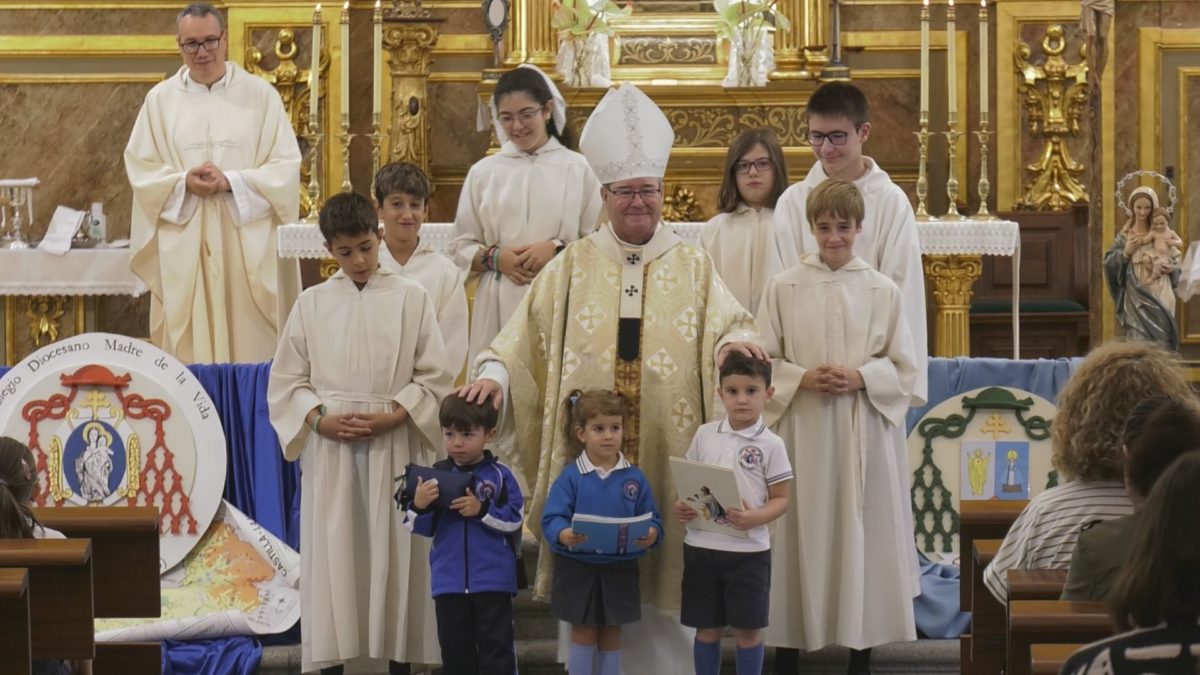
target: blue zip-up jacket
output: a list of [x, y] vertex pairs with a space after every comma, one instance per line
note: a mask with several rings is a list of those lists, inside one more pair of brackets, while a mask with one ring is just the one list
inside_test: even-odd
[[652, 524], [658, 532], [657, 546], [662, 540], [663, 532], [661, 519], [653, 497], [651, 487], [642, 471], [622, 457], [605, 479], [601, 479], [598, 471], [590, 468], [582, 453], [580, 458], [565, 467], [550, 488], [542, 517], [542, 531], [553, 552], [588, 563], [603, 564], [643, 557], [648, 549], [637, 550], [624, 555], [601, 554], [571, 551], [559, 542], [560, 532], [569, 527], [575, 513], [614, 517], [630, 517], [652, 512]]
[[435, 507], [420, 512], [410, 505], [403, 524], [414, 534], [433, 538], [430, 560], [432, 576], [432, 596], [485, 592], [517, 593], [516, 554], [520, 544], [524, 500], [518, 483], [510, 469], [485, 450], [483, 459], [475, 465], [457, 466], [450, 458], [436, 463], [433, 468], [462, 472], [474, 472], [475, 482], [472, 491], [482, 502], [481, 512], [473, 518], [465, 518], [455, 511]]

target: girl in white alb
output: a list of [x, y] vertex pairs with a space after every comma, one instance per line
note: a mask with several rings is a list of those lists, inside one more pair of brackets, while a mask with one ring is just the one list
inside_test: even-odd
[[516, 308], [534, 277], [566, 244], [590, 233], [596, 227], [602, 208], [599, 182], [582, 155], [565, 147], [565, 102], [550, 80], [535, 67], [524, 64], [500, 77], [493, 95], [494, 124], [501, 147], [498, 153], [480, 160], [470, 168], [462, 190], [455, 220], [456, 235], [447, 251], [462, 268], [481, 273], [474, 301], [468, 350], [468, 372], [473, 372], [475, 357], [487, 347]]
[[723, 180], [718, 197], [719, 214], [708, 222], [702, 234], [701, 246], [707, 251], [724, 283], [748, 312], [756, 312], [762, 291], [769, 279], [784, 270], [774, 235], [774, 209], [778, 199], [788, 185], [787, 169], [782, 149], [774, 133], [767, 129], [750, 129], [742, 132], [734, 140], [727, 154]]

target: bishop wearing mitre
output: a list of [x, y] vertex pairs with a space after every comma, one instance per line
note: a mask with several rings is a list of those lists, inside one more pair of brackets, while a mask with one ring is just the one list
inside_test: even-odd
[[[549, 596], [554, 559], [539, 530], [549, 486], [573, 457], [563, 442], [561, 418], [563, 398], [574, 389], [602, 388], [619, 391], [631, 402], [623, 437], [625, 458], [645, 472], [659, 505], [668, 503], [673, 492], [668, 457], [685, 455], [696, 428], [715, 416], [716, 365], [727, 350], [735, 349], [764, 358], [753, 319], [720, 280], [706, 252], [686, 242], [661, 222], [664, 176], [674, 137], [670, 123], [650, 98], [631, 84], [607, 92], [581, 133], [580, 148], [602, 185], [600, 189], [609, 222], [587, 237], [572, 243], [540, 272], [510, 320], [476, 362], [477, 380], [459, 391], [467, 400], [481, 402], [499, 396], [505, 407], [506, 429], [515, 427], [515, 452], [509, 460], [522, 471], [532, 496], [527, 522], [542, 541], [534, 592], [539, 597]], [[691, 672], [691, 634], [678, 625], [684, 528], [672, 519], [664, 519], [664, 543], [641, 560], [642, 621], [623, 630], [624, 660], [643, 672], [665, 675]]]

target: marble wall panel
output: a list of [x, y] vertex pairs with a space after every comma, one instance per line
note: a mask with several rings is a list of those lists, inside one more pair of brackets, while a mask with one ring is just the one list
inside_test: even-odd
[[0, 153], [0, 176], [38, 176], [42, 182], [36, 193], [33, 235], [39, 239], [58, 204], [83, 209], [96, 200], [105, 203], [110, 239], [128, 238], [131, 197], [123, 162], [123, 153], [134, 122], [150, 83], [54, 83], [43, 84], [0, 84], [0, 139], [21, 139], [20, 143], [5, 143], [5, 153]]
[[[430, 109], [433, 113], [430, 144], [431, 164], [435, 174], [440, 170], [455, 169], [465, 171], [473, 163], [484, 156], [488, 148], [491, 131], [476, 131], [478, 108], [477, 85], [472, 83], [431, 83], [429, 87]], [[573, 129], [578, 134], [580, 128]]]
[[[179, 9], [101, 9], [97, 10], [47, 9], [0, 9], [0, 34], [17, 35], [52, 35], [171, 34], [175, 34], [175, 19]], [[180, 10], [185, 5], [181, 1]]]
[[103, 296], [95, 299], [95, 330], [129, 336], [149, 340], [149, 317], [150, 293], [137, 298], [125, 296]]
[[[1180, 185], [1180, 197], [1183, 208], [1178, 210], [1174, 228], [1189, 242], [1200, 241], [1200, 122], [1193, 121], [1188, 127], [1187, 137], [1180, 139], [1181, 156], [1180, 161], [1186, 168], [1184, 175], [1184, 184]], [[1194, 111], [1200, 116], [1200, 77], [1188, 77], [1184, 93], [1186, 97], [1186, 110]], [[1187, 303], [1185, 335], [1200, 335], [1200, 297]], [[1192, 346], [1194, 352], [1200, 350]], [[1186, 220], [1177, 216], [1183, 216]]]

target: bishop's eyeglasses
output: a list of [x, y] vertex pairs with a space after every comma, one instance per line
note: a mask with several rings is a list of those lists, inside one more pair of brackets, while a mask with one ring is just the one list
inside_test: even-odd
[[643, 188], [639, 190], [635, 190], [630, 188], [615, 188], [608, 191], [615, 196], [620, 202], [630, 202], [636, 196], [640, 197], [643, 202], [648, 202], [658, 198], [662, 193], [661, 188]]

